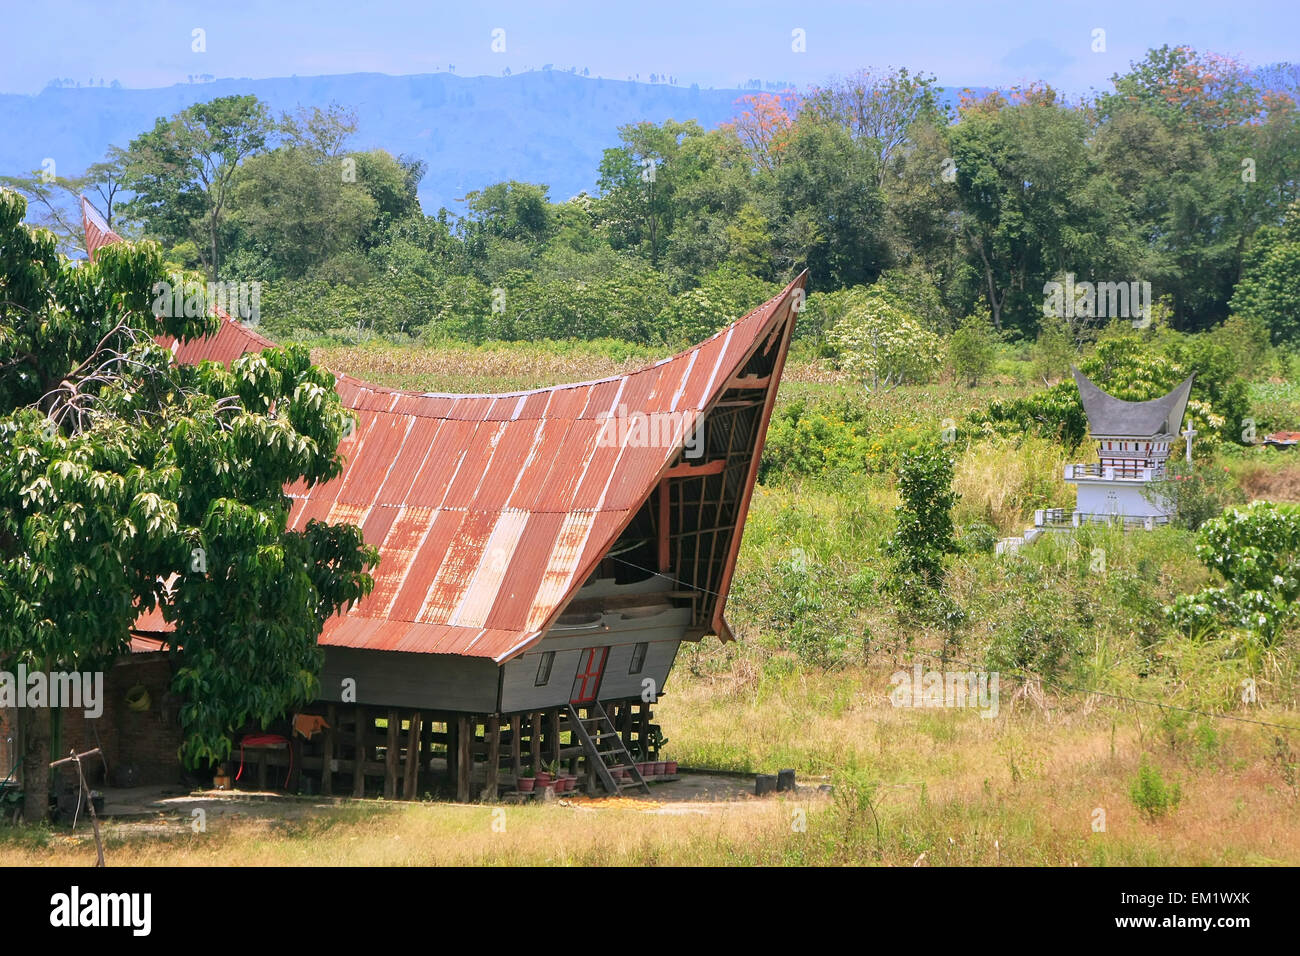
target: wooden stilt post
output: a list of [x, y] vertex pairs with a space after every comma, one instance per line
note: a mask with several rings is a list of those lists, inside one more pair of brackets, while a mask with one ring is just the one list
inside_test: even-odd
[[485, 719], [485, 732], [488, 748], [486, 774], [486, 785], [483, 792], [483, 799], [494, 802], [498, 797], [499, 777], [500, 749], [500, 715], [492, 714]]
[[335, 750], [335, 728], [337, 720], [337, 707], [332, 703], [328, 705], [326, 718], [327, 726], [324, 732], [321, 783], [323, 796], [332, 796], [333, 792], [332, 768]]
[[559, 708], [553, 708], [548, 712], [547, 719], [548, 726], [547, 733], [547, 742], [551, 762], [559, 763], [561, 746], [559, 729], [560, 725]]
[[460, 802], [469, 802], [471, 785], [472, 763], [473, 727], [470, 717], [462, 715], [457, 718], [457, 747], [456, 760], [457, 764], [456, 799]]
[[650, 707], [648, 703], [642, 702], [640, 705], [638, 742], [643, 751], [647, 750], [649, 739]]
[[540, 739], [541, 733], [541, 713], [534, 712], [529, 715], [531, 720], [530, 729], [530, 761], [534, 775], [543, 769], [541, 743]]
[[420, 765], [422, 715], [420, 711], [415, 711], [411, 714], [407, 742], [406, 761], [404, 767], [404, 777], [403, 798], [409, 800], [417, 799], [418, 770]]
[[[597, 774], [592, 757], [584, 752], [583, 759], [585, 770], [584, 790], [589, 795], [595, 795], [597, 791]], [[591, 709], [576, 709], [580, 719], [591, 715]]]
[[422, 793], [433, 789], [430, 766], [433, 752], [433, 737], [434, 715], [431, 714], [428, 718], [422, 720], [421, 736], [422, 740], [420, 751], [420, 764], [418, 769], [417, 788]]
[[355, 760], [353, 796], [357, 798], [365, 797], [365, 775], [364, 766], [366, 759], [367, 746], [366, 741], [367, 722], [366, 708], [358, 704], [355, 708]]
[[449, 715], [446, 720], [446, 768], [450, 787], [454, 791], [458, 788], [459, 772], [459, 720]]
[[510, 718], [511, 722], [511, 767], [516, 783], [521, 773], [522, 759], [521, 739], [522, 733], [522, 720], [520, 714], [515, 714]]
[[387, 731], [385, 753], [385, 774], [384, 793], [385, 799], [397, 799], [398, 774], [401, 722], [399, 711], [390, 709], [387, 715]]

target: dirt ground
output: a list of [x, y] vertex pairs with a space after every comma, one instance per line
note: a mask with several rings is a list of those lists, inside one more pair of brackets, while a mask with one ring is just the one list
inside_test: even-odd
[[[220, 819], [286, 821], [307, 819], [338, 807], [364, 802], [342, 797], [301, 797], [273, 791], [238, 790], [230, 791], [188, 791], [179, 785], [103, 789], [105, 803], [100, 822], [106, 835], [125, 837], [134, 835], [175, 833], [190, 829], [196, 810], [202, 811], [207, 826]], [[650, 795], [633, 793], [620, 796], [574, 794], [554, 797], [556, 804], [582, 810], [644, 808], [644, 812], [664, 815], [707, 814], [738, 804], [759, 804], [768, 799], [755, 797], [753, 775], [687, 772], [679, 775], [679, 779], [652, 784]], [[830, 787], [823, 779], [807, 778], [798, 781], [799, 796], [828, 797]], [[75, 830], [88, 832], [91, 824], [88, 815], [82, 813]]]

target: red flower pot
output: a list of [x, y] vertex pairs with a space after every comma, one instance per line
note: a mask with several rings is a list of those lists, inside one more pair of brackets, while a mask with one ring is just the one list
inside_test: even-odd
[[656, 775], [662, 775], [666, 773], [666, 761], [657, 761], [654, 765], [654, 771]]
[[534, 791], [536, 779], [532, 777], [521, 777], [516, 779], [516, 786], [519, 792], [529, 793]]
[[678, 762], [670, 760], [665, 762], [665, 773], [668, 775], [677, 775]]
[[552, 781], [552, 776], [549, 772], [541, 771], [536, 774], [537, 785], [540, 787], [544, 787]]

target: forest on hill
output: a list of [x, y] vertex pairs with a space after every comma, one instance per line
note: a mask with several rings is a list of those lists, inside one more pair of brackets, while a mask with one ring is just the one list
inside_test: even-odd
[[[80, 244], [80, 224], [67, 199], [84, 191], [121, 233], [159, 239], [175, 268], [200, 270], [210, 280], [260, 283], [260, 320], [274, 337], [350, 339], [365, 335], [482, 341], [613, 337], [637, 343], [685, 344], [722, 326], [806, 267], [813, 293], [800, 332], [834, 354], [826, 335], [869, 287], [899, 307], [887, 321], [942, 335], [985, 315], [992, 331], [1013, 341], [1065, 335], [1081, 342], [1100, 319], [1163, 316], [1175, 331], [1203, 331], [1238, 313], [1266, 324], [1274, 344], [1298, 337], [1295, 200], [1300, 179], [1300, 67], [1249, 70], [1226, 56], [1163, 46], [1112, 79], [1112, 88], [1086, 101], [1068, 102], [1046, 85], [953, 98], [924, 74], [867, 70], [806, 91], [752, 92], [737, 103], [732, 119], [714, 128], [690, 118], [625, 123], [594, 169], [595, 189], [561, 201], [543, 182], [481, 181], [466, 193], [464, 215], [423, 212], [418, 196], [429, 165], [401, 152], [350, 146], [366, 117], [349, 103], [276, 112], [254, 96], [223, 96], [158, 119], [76, 177], [8, 177], [3, 182], [26, 193], [36, 219], [60, 231], [69, 249]], [[1071, 291], [1070, 303], [1045, 306], [1052, 281]]]

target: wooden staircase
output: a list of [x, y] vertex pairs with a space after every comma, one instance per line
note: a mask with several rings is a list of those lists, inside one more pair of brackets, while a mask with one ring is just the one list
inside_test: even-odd
[[[638, 787], [647, 794], [651, 791], [604, 709], [597, 700], [585, 705], [593, 716], [581, 718], [572, 704], [568, 705], [568, 718], [590, 764], [608, 793], [618, 794], [629, 788]], [[627, 770], [629, 780], [621, 783], [616, 774], [620, 770]]]

